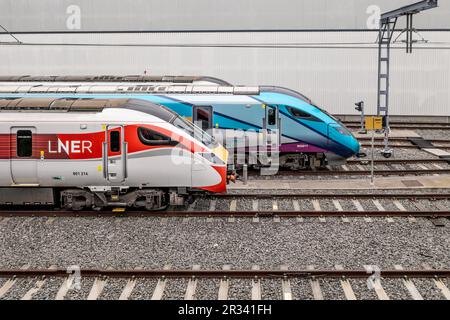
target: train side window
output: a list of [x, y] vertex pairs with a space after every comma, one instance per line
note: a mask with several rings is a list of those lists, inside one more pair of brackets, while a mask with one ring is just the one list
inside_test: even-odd
[[193, 109], [193, 122], [204, 131], [211, 129], [213, 125], [212, 122], [213, 115], [213, 111], [211, 106], [194, 106]]
[[16, 134], [17, 144], [17, 156], [20, 157], [31, 157], [32, 155], [32, 131], [30, 130], [18, 130]]
[[141, 142], [145, 145], [151, 146], [164, 145], [176, 145], [177, 143], [178, 142], [174, 141], [169, 137], [159, 133], [147, 128], [142, 127], [138, 127], [138, 136]]
[[268, 125], [272, 126], [275, 125], [276, 125], [276, 112], [275, 108], [271, 107], [268, 107], [268, 115], [267, 113], [268, 119]]
[[110, 134], [110, 151], [113, 152], [120, 152], [120, 131], [111, 131]]
[[287, 107], [287, 108], [291, 115], [297, 118], [309, 120], [316, 121], [318, 120], [310, 114], [299, 109], [291, 107]]

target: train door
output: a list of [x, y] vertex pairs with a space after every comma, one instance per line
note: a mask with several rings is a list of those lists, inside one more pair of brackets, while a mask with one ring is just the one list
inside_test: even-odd
[[265, 110], [264, 128], [268, 137], [264, 140], [267, 142], [268, 147], [277, 147], [279, 146], [281, 134], [280, 129], [281, 127], [279, 115], [279, 111], [277, 106], [272, 106], [268, 105]]
[[33, 150], [36, 150], [37, 141], [36, 140], [36, 127], [12, 127], [10, 133], [10, 156], [11, 176], [14, 184], [20, 184], [25, 185], [29, 184], [34, 185], [38, 184], [37, 156]]
[[125, 139], [125, 134], [124, 127], [120, 125], [106, 125], [105, 136], [106, 134], [103, 150], [103, 156], [105, 177], [108, 181], [113, 182], [123, 182], [127, 177], [127, 143]]
[[193, 106], [193, 122], [204, 131], [209, 132], [207, 131], [213, 128], [213, 110], [211, 106]]

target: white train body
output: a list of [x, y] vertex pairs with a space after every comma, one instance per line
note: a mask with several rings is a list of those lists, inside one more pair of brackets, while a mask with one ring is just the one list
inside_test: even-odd
[[[185, 122], [174, 113], [160, 106], [138, 100], [118, 99], [101, 100], [83, 99], [0, 99], [0, 185], [3, 195], [0, 199], [0, 204], [19, 204], [27, 196], [19, 193], [40, 189], [59, 191], [62, 205], [74, 209], [87, 207], [120, 206], [144, 206], [148, 209], [159, 209], [167, 204], [170, 193], [172, 200], [181, 193], [187, 194], [192, 190], [219, 192], [226, 192], [226, 151], [217, 143], [213, 150], [195, 136], [181, 127], [190, 123]], [[17, 199], [8, 202], [6, 195]], [[181, 126], [177, 126], [172, 123], [175, 118]], [[73, 198], [78, 200], [70, 205]], [[31, 200], [27, 202], [42, 202]]]

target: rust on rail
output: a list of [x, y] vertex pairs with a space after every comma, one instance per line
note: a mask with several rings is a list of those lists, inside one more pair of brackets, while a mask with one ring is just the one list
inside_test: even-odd
[[[372, 275], [379, 276], [383, 278], [402, 278], [406, 277], [413, 278], [435, 278], [433, 277], [445, 278], [450, 277], [450, 269], [428, 270], [375, 270], [336, 270], [332, 269], [322, 270], [318, 269], [314, 270], [224, 270], [220, 269], [216, 270], [195, 270], [191, 269], [179, 270], [166, 270], [146, 269], [140, 270], [126, 269], [122, 270], [108, 269], [79, 269], [79, 275], [83, 277], [120, 277], [124, 278], [133, 277], [164, 277], [173, 278], [194, 277], [223, 278], [221, 277], [239, 278], [272, 277], [311, 278], [311, 277], [324, 278], [338, 278], [342, 277], [357, 278], [366, 278]], [[75, 272], [73, 270], [69, 271], [65, 269], [2, 269], [0, 272], [0, 277], [66, 277]]]

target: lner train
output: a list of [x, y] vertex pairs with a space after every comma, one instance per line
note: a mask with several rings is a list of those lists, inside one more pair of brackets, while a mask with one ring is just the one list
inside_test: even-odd
[[226, 191], [227, 151], [206, 133], [167, 108], [147, 101], [122, 97], [122, 99], [24, 98], [0, 99], [0, 205], [44, 204], [55, 205], [74, 210], [86, 208], [100, 209], [107, 206], [143, 208], [149, 210], [160, 210], [171, 204], [182, 204], [192, 193], [205, 192], [220, 193]]
[[121, 97], [140, 99], [166, 106], [185, 118], [194, 121], [204, 130], [211, 130], [213, 136], [225, 136], [230, 139], [237, 130], [249, 130], [253, 132], [273, 131], [279, 133], [279, 166], [294, 169], [327, 165], [342, 164], [348, 158], [358, 154], [360, 149], [359, 143], [349, 130], [337, 119], [319, 107], [308, 98], [298, 92], [284, 88], [269, 86], [258, 86], [254, 87], [238, 86], [176, 84], [164, 85], [99, 85], [87, 82], [83, 85], [69, 85], [65, 86], [34, 82], [20, 85], [16, 83], [0, 86], [0, 95], [4, 97], [45, 96], [55, 96], [71, 98], [96, 98], [105, 99]]

